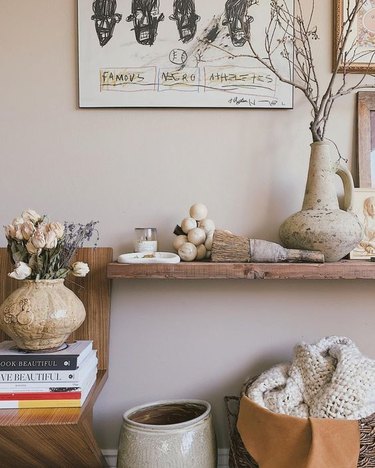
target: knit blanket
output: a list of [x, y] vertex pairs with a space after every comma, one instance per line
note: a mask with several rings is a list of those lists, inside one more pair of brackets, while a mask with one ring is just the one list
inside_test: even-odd
[[312, 345], [303, 343], [295, 346], [292, 362], [279, 364], [260, 375], [246, 390], [247, 396], [256, 403], [276, 413], [305, 418], [310, 417], [340, 419], [361, 419], [375, 412], [375, 361], [364, 356], [349, 338], [332, 336], [324, 338], [317, 343]]

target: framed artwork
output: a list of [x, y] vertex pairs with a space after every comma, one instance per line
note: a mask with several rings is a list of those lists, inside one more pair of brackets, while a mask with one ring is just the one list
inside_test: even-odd
[[[373, 63], [373, 56], [375, 44], [375, 0], [363, 0], [363, 4], [360, 9], [355, 22], [345, 51], [348, 55], [346, 71], [352, 73], [360, 73], [369, 72], [373, 73], [375, 69], [375, 63]], [[355, 4], [355, 0], [335, 0], [334, 17], [334, 53], [333, 57], [337, 57], [338, 53], [338, 45], [339, 45], [344, 22], [347, 18], [347, 13]], [[339, 71], [343, 72], [343, 67], [341, 63]]]
[[359, 92], [357, 96], [358, 124], [358, 158], [359, 180], [359, 186], [362, 188], [375, 188], [375, 92]]
[[[265, 29], [270, 20], [270, 2], [255, 0], [160, 0], [78, 0], [79, 68], [79, 107], [139, 107], [270, 108], [287, 109], [293, 107], [293, 87], [280, 81], [266, 68], [250, 56], [250, 50], [247, 40], [250, 30], [254, 43], [260, 51], [264, 50]], [[282, 74], [290, 77], [292, 72], [280, 53], [275, 54], [275, 64]], [[294, 0], [285, 0], [285, 5], [293, 12]], [[276, 29], [273, 35], [282, 38], [283, 32]]]
[[350, 254], [350, 259], [363, 259], [375, 257], [375, 189], [355, 188], [353, 194], [353, 203], [352, 207], [354, 212], [362, 223], [364, 227], [364, 232], [362, 241]]

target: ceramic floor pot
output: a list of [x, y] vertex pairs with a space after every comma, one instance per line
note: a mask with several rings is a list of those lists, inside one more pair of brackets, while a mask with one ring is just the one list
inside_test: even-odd
[[[316, 142], [311, 145], [311, 155], [305, 193], [302, 210], [288, 218], [282, 225], [280, 229], [280, 237], [284, 246], [291, 249], [301, 249], [322, 251], [327, 262], [334, 262], [340, 260], [355, 248], [362, 239], [363, 227], [355, 214], [351, 212], [352, 200], [352, 194], [354, 186], [352, 177], [348, 169], [344, 166], [331, 160], [330, 144], [323, 142]], [[344, 209], [340, 209], [334, 179], [336, 173], [341, 177], [344, 187]]]
[[62, 345], [73, 331], [77, 329], [83, 322], [86, 315], [84, 305], [72, 291], [64, 285], [64, 279], [57, 279], [53, 280], [41, 280], [37, 281], [23, 280], [20, 287], [9, 296], [0, 307], [0, 328], [10, 337], [14, 340], [20, 349], [32, 351], [55, 349]]
[[179, 400], [175, 401], [162, 401], [141, 406], [131, 409], [124, 414], [120, 436], [117, 467], [122, 468], [216, 468], [216, 443], [211, 414], [211, 407], [209, 403], [201, 400]]

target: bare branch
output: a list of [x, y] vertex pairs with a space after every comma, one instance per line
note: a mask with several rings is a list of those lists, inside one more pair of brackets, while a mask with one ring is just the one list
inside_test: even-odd
[[[343, 12], [344, 16], [340, 29], [337, 46], [337, 53], [332, 73], [324, 93], [322, 93], [314, 60], [312, 42], [319, 39], [317, 29], [312, 23], [315, 10], [315, 0], [311, 0], [311, 8], [306, 20], [305, 18], [301, 0], [296, 0], [296, 6], [295, 11], [290, 11], [286, 2], [279, 0], [270, 0], [271, 11], [269, 24], [266, 28], [264, 44], [265, 55], [256, 50], [250, 34], [249, 43], [252, 56], [275, 75], [282, 82], [288, 84], [301, 91], [305, 96], [312, 107], [313, 117], [310, 127], [314, 142], [324, 139], [327, 123], [335, 101], [340, 97], [354, 92], [360, 89], [375, 89], [375, 83], [367, 83], [365, 78], [374, 76], [370, 73], [372, 64], [375, 60], [375, 52], [373, 48], [366, 50], [355, 41], [351, 42], [352, 31], [366, 0], [342, 0], [346, 3]], [[368, 64], [360, 78], [352, 85], [348, 85], [348, 76], [352, 65], [359, 62]], [[284, 74], [279, 71], [275, 57], [280, 56], [287, 63], [289, 74]]]

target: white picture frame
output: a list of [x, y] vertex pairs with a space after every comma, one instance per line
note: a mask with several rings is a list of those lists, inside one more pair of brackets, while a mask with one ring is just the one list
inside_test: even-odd
[[353, 192], [352, 209], [364, 227], [362, 242], [350, 253], [350, 259], [370, 259], [371, 257], [375, 257], [375, 189], [365, 188], [355, 188]]
[[[250, 48], [241, 32], [248, 34], [251, 22], [251, 33], [258, 48], [263, 48], [265, 31], [270, 19], [270, 2], [251, 0], [160, 0], [78, 0], [79, 96], [79, 107], [163, 107], [224, 108], [266, 108], [289, 109], [293, 107], [293, 86], [281, 82], [266, 68], [250, 57]], [[292, 73], [287, 62], [279, 54], [275, 54], [275, 63], [285, 76]], [[235, 3], [241, 31], [234, 30], [234, 21], [228, 12]], [[181, 19], [181, 11], [189, 20], [187, 28]], [[293, 12], [294, 0], [284, 0]], [[246, 12], [238, 10], [238, 4], [247, 5]]]

